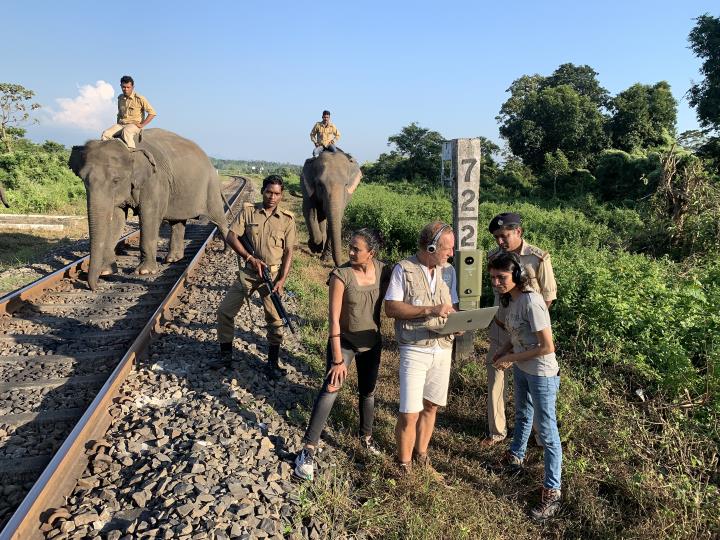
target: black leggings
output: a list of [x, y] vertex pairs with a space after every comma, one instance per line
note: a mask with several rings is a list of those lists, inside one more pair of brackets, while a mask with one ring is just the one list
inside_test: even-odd
[[[360, 426], [359, 435], [364, 436], [371, 436], [374, 417], [374, 394], [379, 368], [382, 345], [379, 341], [372, 349], [359, 353], [348, 347], [347, 343], [343, 341], [341, 345], [342, 355], [348, 369], [354, 358], [356, 362], [356, 367], [358, 374], [358, 385]], [[332, 356], [331, 347], [328, 340], [326, 352], [326, 376], [320, 392], [315, 401], [309, 424], [303, 439], [305, 443], [317, 445], [326, 422], [337, 396], [338, 390], [332, 392], [328, 390], [329, 380], [328, 373], [332, 364]]]

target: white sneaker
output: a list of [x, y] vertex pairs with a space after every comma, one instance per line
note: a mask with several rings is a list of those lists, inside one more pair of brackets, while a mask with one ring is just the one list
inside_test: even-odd
[[370, 454], [377, 456], [381, 454], [381, 451], [374, 445], [374, 441], [371, 436], [364, 437], [360, 436], [360, 441], [362, 448]]
[[295, 465], [294, 474], [303, 480], [312, 481], [314, 477], [314, 451], [303, 448], [301, 452], [297, 456], [295, 460]]

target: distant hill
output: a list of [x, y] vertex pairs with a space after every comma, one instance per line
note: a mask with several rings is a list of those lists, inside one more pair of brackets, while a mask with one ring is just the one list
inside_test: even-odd
[[271, 162], [259, 160], [235, 160], [221, 159], [210, 157], [213, 166], [221, 172], [226, 174], [241, 173], [249, 174], [253, 173], [266, 175], [273, 174], [278, 174], [281, 176], [286, 177], [294, 174], [299, 175], [302, 170], [302, 166], [289, 163]]

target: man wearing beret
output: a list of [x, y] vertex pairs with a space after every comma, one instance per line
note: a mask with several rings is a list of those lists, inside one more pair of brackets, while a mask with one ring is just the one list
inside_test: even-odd
[[[519, 256], [524, 271], [528, 278], [529, 286], [543, 296], [548, 308], [556, 298], [557, 287], [550, 259], [550, 254], [526, 242], [523, 238], [522, 220], [520, 214], [507, 212], [497, 215], [491, 221], [488, 227], [498, 246], [488, 253], [488, 261], [503, 252], [512, 252]], [[487, 413], [488, 417], [488, 431], [487, 438], [480, 442], [482, 446], [489, 447], [504, 439], [507, 435], [505, 411], [505, 403], [507, 399], [507, 382], [504, 371], [494, 367], [493, 360], [495, 353], [503, 347], [510, 339], [509, 335], [502, 325], [508, 308], [503, 308], [496, 292], [494, 306], [500, 306], [496, 316], [489, 328], [490, 347], [487, 357], [488, 391]]]

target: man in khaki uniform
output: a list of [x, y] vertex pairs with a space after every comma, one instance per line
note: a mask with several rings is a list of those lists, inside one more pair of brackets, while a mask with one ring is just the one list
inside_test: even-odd
[[336, 152], [337, 150], [335, 144], [340, 138], [340, 133], [335, 126], [330, 121], [330, 111], [324, 110], [322, 114], [322, 122], [316, 122], [310, 133], [310, 138], [314, 146], [313, 155], [316, 158], [321, 152], [325, 151]]
[[[556, 298], [557, 288], [549, 254], [524, 241], [521, 216], [515, 213], [503, 213], [493, 218], [489, 226], [489, 230], [499, 246], [488, 253], [488, 261], [503, 252], [512, 252], [518, 255], [531, 287], [543, 296], [548, 308]], [[487, 356], [488, 396], [487, 414], [488, 418], [488, 437], [481, 441], [481, 445], [489, 447], [504, 439], [507, 435], [505, 411], [505, 404], [507, 400], [507, 381], [504, 370], [499, 370], [493, 366], [494, 354], [510, 341], [510, 337], [503, 327], [503, 323], [507, 309], [502, 306], [496, 292], [494, 306], [501, 306], [489, 329], [490, 348]]]
[[129, 76], [126, 75], [121, 78], [121, 84], [122, 94], [118, 96], [118, 108], [117, 123], [104, 131], [101, 136], [101, 140], [109, 140], [119, 133], [121, 139], [131, 149], [135, 149], [135, 137], [147, 124], [151, 122], [156, 115], [155, 111], [149, 103], [146, 98], [134, 92], [134, 80]]
[[[276, 378], [284, 374], [284, 370], [278, 365], [279, 350], [283, 340], [283, 323], [270, 298], [271, 291], [265, 286], [261, 276], [263, 267], [268, 267], [274, 283], [273, 291], [282, 294], [291, 265], [296, 239], [296, 227], [293, 213], [278, 207], [284, 189], [282, 177], [275, 175], [264, 178], [262, 190], [263, 201], [259, 203], [246, 203], [236, 222], [231, 226], [226, 238], [228, 245], [237, 252], [239, 268], [237, 279], [230, 288], [218, 309], [218, 338], [220, 345], [220, 358], [210, 363], [210, 368], [225, 367], [231, 365], [234, 330], [234, 319], [243, 304], [253, 291], [258, 290], [263, 302], [269, 347], [267, 368], [269, 376]], [[255, 255], [251, 256], [238, 240], [244, 235], [248, 237], [255, 250]]]

